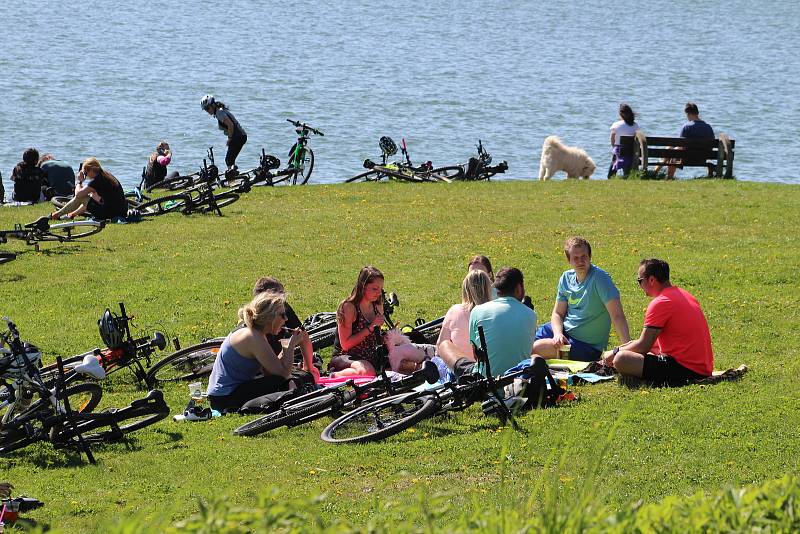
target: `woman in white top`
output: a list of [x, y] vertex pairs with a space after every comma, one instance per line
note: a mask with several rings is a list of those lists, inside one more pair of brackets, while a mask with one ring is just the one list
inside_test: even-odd
[[454, 305], [448, 310], [444, 318], [437, 344], [437, 353], [452, 370], [458, 360], [465, 358], [474, 363], [475, 359], [469, 337], [469, 319], [472, 309], [476, 306], [492, 300], [492, 288], [490, 278], [484, 270], [474, 269], [469, 271], [462, 283], [462, 303]]
[[627, 103], [620, 104], [619, 111], [620, 120], [613, 123], [610, 128], [611, 132], [610, 137], [610, 141], [613, 148], [612, 162], [608, 174], [608, 178], [614, 177], [621, 168], [624, 176], [628, 175], [631, 169], [633, 163], [632, 154], [622, 155], [620, 151], [620, 140], [621, 136], [626, 135], [632, 136], [640, 129], [639, 125], [635, 122], [635, 114], [632, 109]]
[[236, 168], [235, 161], [247, 140], [247, 134], [238, 121], [223, 102], [219, 101], [212, 95], [205, 95], [201, 100], [201, 108], [217, 119], [219, 129], [225, 131], [227, 138], [227, 152], [225, 158], [226, 168], [226, 173]]

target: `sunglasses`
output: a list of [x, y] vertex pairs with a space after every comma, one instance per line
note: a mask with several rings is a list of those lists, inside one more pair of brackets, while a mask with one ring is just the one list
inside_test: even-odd
[[642, 277], [637, 277], [636, 282], [637, 280], [637, 284], [641, 285], [641, 283], [646, 279]]

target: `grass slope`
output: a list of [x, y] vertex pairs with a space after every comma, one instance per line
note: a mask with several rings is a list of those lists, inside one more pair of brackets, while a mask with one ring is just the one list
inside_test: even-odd
[[[17, 260], [0, 268], [0, 313], [13, 317], [25, 338], [37, 343], [51, 360], [55, 354], [72, 355], [100, 344], [95, 322], [104, 308], [123, 300], [144, 329], [159, 328], [187, 345], [205, 336], [226, 334], [257, 277], [270, 273], [283, 281], [300, 316], [333, 308], [350, 291], [359, 267], [371, 263], [385, 272], [387, 289], [397, 292], [402, 303], [395, 316], [402, 322], [439, 317], [458, 297], [467, 259], [476, 252], [488, 255], [497, 267], [510, 264], [522, 268], [541, 323], [548, 319], [558, 277], [567, 266], [560, 248], [566, 236], [581, 234], [593, 243], [595, 263], [610, 272], [619, 287], [633, 335], [638, 335], [647, 301], [634, 282], [639, 259], [656, 256], [670, 261], [674, 282], [697, 295], [710, 322], [718, 369], [747, 363], [753, 369], [741, 382], [670, 390], [629, 391], [612, 384], [578, 388], [583, 400], [574, 407], [529, 414], [520, 421], [526, 432], [508, 435], [474, 409], [450, 419], [429, 422], [382, 444], [334, 448], [317, 439], [325, 422], [250, 439], [235, 438], [230, 431], [246, 420], [233, 416], [203, 424], [163, 422], [134, 436], [128, 443], [96, 448], [96, 468], [42, 443], [0, 460], [0, 476], [48, 504], [34, 516], [66, 532], [100, 532], [108, 520], [135, 514], [150, 524], [162, 525], [195, 513], [198, 500], [222, 496], [246, 508], [273, 486], [278, 500], [328, 494], [323, 513], [359, 524], [375, 515], [413, 521], [398, 503], [444, 492], [455, 510], [538, 499], [534, 484], [555, 461], [564, 500], [580, 490], [594, 469], [596, 501], [614, 509], [642, 498], [646, 502], [734, 485], [758, 484], [798, 470], [800, 417], [797, 411], [799, 358], [798, 207], [800, 189], [793, 186], [739, 182], [564, 181], [560, 182], [505, 182], [419, 186], [396, 184], [259, 189], [226, 210], [225, 217], [169, 215], [139, 224], [115, 225], [80, 244], [45, 245], [40, 253], [15, 242], [3, 247], [20, 253]], [[141, 394], [125, 376], [113, 376], [102, 406], [122, 406]], [[34, 219], [44, 208], [0, 209], [0, 228]], [[179, 412], [187, 399], [185, 385], [165, 391], [172, 409]]]

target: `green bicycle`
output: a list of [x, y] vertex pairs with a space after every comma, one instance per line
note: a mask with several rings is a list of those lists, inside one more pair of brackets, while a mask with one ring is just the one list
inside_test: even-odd
[[286, 170], [296, 170], [291, 178], [291, 185], [302, 185], [306, 184], [314, 168], [314, 154], [312, 149], [307, 146], [310, 132], [320, 136], [325, 136], [321, 131], [304, 123], [290, 119], [285, 120], [295, 126], [295, 130], [298, 135], [298, 138], [289, 151], [289, 159]]

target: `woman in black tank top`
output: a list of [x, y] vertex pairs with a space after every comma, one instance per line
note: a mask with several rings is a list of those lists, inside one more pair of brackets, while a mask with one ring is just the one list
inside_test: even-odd
[[382, 295], [384, 280], [383, 274], [377, 269], [371, 266], [366, 266], [360, 270], [357, 282], [350, 296], [341, 303], [337, 311], [337, 334], [329, 370], [333, 371], [332, 376], [365, 375], [374, 376], [381, 368], [383, 364], [380, 349], [383, 343], [379, 327], [384, 323]]
[[98, 160], [92, 156], [84, 161], [78, 174], [78, 178], [80, 182], [87, 180], [86, 185], [81, 189], [77, 191], [73, 199], [56, 212], [51, 213], [50, 218], [57, 219], [64, 215], [73, 218], [86, 212], [96, 219], [103, 220], [117, 218], [125, 218], [127, 214], [127, 202], [121, 184], [111, 173], [102, 168]]

